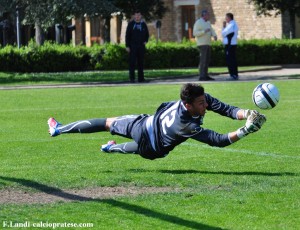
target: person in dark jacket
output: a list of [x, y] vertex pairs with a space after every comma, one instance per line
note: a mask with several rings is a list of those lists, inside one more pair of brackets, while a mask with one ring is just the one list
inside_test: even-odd
[[149, 33], [148, 28], [146, 24], [142, 19], [141, 13], [137, 10], [134, 15], [134, 19], [131, 21], [129, 23], [126, 30], [126, 35], [125, 39], [126, 45], [126, 49], [129, 54], [129, 76], [130, 82], [134, 83], [135, 81], [135, 67], [137, 61], [138, 69], [138, 82], [143, 82], [145, 81], [144, 76], [144, 64], [145, 46], [148, 41], [149, 37]]

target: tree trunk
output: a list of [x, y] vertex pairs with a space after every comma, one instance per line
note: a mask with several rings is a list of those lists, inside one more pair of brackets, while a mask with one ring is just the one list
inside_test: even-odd
[[37, 45], [39, 46], [43, 45], [44, 41], [43, 32], [41, 25], [37, 22], [35, 24], [35, 37]]

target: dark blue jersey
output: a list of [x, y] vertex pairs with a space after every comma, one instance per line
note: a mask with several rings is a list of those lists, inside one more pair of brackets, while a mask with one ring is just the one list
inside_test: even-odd
[[[151, 129], [153, 135], [151, 138], [151, 143], [156, 152], [166, 155], [169, 151], [173, 150], [176, 146], [190, 138], [206, 143], [212, 146], [222, 147], [231, 144], [228, 134], [218, 134], [217, 132], [207, 129], [202, 128], [203, 120], [204, 116], [192, 117], [181, 100], [178, 101], [163, 103], [157, 110], [154, 116], [152, 116]], [[226, 104], [211, 96], [209, 94], [205, 94], [208, 106], [207, 109], [229, 118], [236, 119], [239, 108]]]

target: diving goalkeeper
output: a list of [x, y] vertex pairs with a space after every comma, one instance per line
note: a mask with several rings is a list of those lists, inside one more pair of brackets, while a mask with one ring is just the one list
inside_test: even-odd
[[[100, 118], [77, 121], [66, 125], [62, 125], [53, 118], [49, 118], [48, 122], [49, 128], [49, 132], [52, 137], [63, 134], [76, 133], [90, 133], [108, 131], [113, 135], [118, 135], [129, 138], [134, 140], [126, 143], [117, 144], [113, 141], [110, 141], [106, 144], [102, 145], [101, 150], [108, 153], [126, 153], [138, 154], [143, 157], [151, 160], [167, 156], [176, 146], [190, 138], [217, 147], [225, 147], [260, 129], [266, 120], [266, 117], [254, 110], [243, 109], [224, 103], [204, 92], [204, 88], [197, 84], [187, 83], [182, 86], [180, 94], [180, 100], [161, 104], [154, 115], [143, 114], [139, 115], [128, 115], [119, 117], [107, 118]], [[224, 134], [220, 134], [212, 130], [203, 128], [202, 126], [204, 117], [207, 110], [214, 112], [232, 119], [241, 120], [246, 120], [245, 125], [235, 131]]]

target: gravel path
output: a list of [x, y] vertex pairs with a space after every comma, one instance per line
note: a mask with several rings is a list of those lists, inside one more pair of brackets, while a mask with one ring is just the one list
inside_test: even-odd
[[[240, 77], [239, 81], [233, 81], [235, 82], [252, 81], [259, 81], [280, 80], [284, 80], [295, 79], [300, 80], [300, 77], [295, 77], [295, 75], [300, 75], [300, 68], [283, 68], [279, 69], [275, 68], [272, 70], [266, 70], [251, 72], [246, 72], [240, 73]], [[10, 86], [0, 86], [0, 90], [30, 89], [60, 88], [68, 88], [91, 87], [103, 87], [120, 86], [133, 85], [126, 82], [116, 83], [111, 83], [91, 82], [89, 83], [76, 83], [40, 85], [32, 85]], [[170, 77], [166, 79], [162, 79], [152, 80], [146, 83], [139, 84], [137, 83], [134, 85], [164, 84], [181, 84], [187, 82], [198, 82], [198, 76], [188, 76], [181, 78], [174, 78]], [[229, 82], [233, 82], [230, 78], [228, 74], [220, 74], [212, 77], [215, 78], [215, 81], [211, 81], [205, 82], [205, 84], [209, 83], [231, 81]]]
[[[252, 81], [258, 81], [279, 80], [283, 80], [296, 79], [300, 80], [300, 77], [295, 77], [296, 75], [300, 76], [300, 68], [283, 68], [281, 69], [267, 70], [248, 72], [243, 72], [239, 74], [239, 79], [238, 81], [234, 81], [230, 78], [228, 74], [220, 74], [213, 76], [212, 77], [216, 80], [214, 81], [205, 82], [205, 83], [222, 82], [227, 82], [225, 81], [231, 82]], [[164, 83], [168, 84], [173, 83], [194, 82], [199, 82], [198, 77], [199, 76], [192, 76], [194, 77], [184, 78], [173, 79], [159, 80], [155, 80], [150, 83], [160, 83], [160, 84]]]

